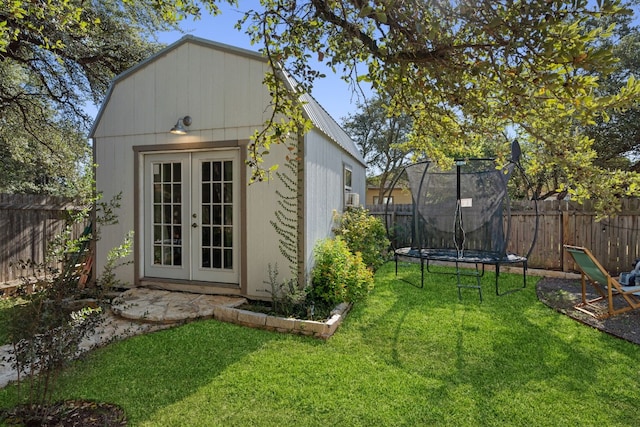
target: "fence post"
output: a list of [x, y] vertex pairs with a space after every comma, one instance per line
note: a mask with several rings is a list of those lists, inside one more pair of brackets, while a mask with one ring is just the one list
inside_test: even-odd
[[569, 260], [565, 250], [564, 249], [564, 245], [569, 245], [574, 244], [574, 239], [571, 232], [570, 221], [570, 217], [569, 213], [568, 204], [566, 201], [560, 201], [559, 205], [561, 213], [561, 242], [560, 253], [561, 269], [564, 273], [569, 271]]

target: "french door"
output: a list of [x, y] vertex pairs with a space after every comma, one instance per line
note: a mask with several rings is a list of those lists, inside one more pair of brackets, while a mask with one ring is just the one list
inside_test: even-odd
[[144, 155], [144, 242], [145, 276], [161, 278], [235, 284], [239, 283], [239, 157], [237, 150], [155, 154]]

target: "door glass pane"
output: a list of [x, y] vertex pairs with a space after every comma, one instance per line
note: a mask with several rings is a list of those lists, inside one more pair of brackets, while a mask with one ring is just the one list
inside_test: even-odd
[[212, 224], [219, 225], [223, 224], [222, 223], [222, 207], [219, 205], [214, 205], [213, 207], [212, 205], [213, 213], [212, 220]]
[[153, 234], [153, 264], [165, 266], [182, 266], [182, 227], [178, 224], [182, 224], [182, 170], [180, 162], [164, 162], [152, 164], [153, 178], [153, 222], [152, 226]]
[[233, 215], [234, 211], [233, 200], [233, 161], [204, 161], [201, 168], [202, 188], [211, 193], [202, 195], [200, 211], [203, 227], [207, 228], [206, 237], [203, 229], [202, 248], [202, 259], [201, 268], [225, 269], [233, 269]]
[[230, 249], [225, 249], [224, 252], [224, 268], [227, 269], [232, 269], [233, 267], [233, 263], [232, 250]]
[[181, 202], [182, 194], [182, 188], [180, 184], [174, 184], [173, 187], [173, 200], [171, 200], [175, 203], [179, 203]]
[[202, 165], [202, 176], [203, 182], [207, 182], [210, 181], [211, 177], [210, 162], [203, 162]]
[[171, 177], [171, 175], [172, 163], [163, 163], [162, 166], [162, 182], [172, 182]]
[[211, 162], [213, 173], [212, 181], [216, 182], [220, 182], [221, 180], [221, 162]]
[[217, 183], [216, 183], [214, 184], [213, 185], [213, 203], [214, 203], [218, 204], [222, 202], [222, 196], [221, 192], [222, 192], [221, 184]]
[[224, 164], [224, 181], [229, 182], [233, 180], [233, 175], [232, 162], [230, 161], [225, 161]]
[[210, 193], [210, 184], [208, 183], [203, 183], [202, 186], [202, 194], [201, 196], [203, 205], [209, 203], [210, 203], [211, 198]]
[[205, 268], [210, 268], [211, 264], [211, 249], [203, 246], [202, 251], [202, 267]]
[[173, 223], [176, 224], [181, 224], [181, 210], [179, 205], [173, 205]]
[[224, 213], [225, 215], [224, 220], [224, 224], [228, 226], [233, 224], [233, 214], [232, 205], [225, 205], [224, 208]]
[[224, 186], [224, 202], [227, 203], [232, 203], [233, 195], [233, 184], [231, 183], [225, 183]]
[[153, 199], [154, 203], [158, 203], [161, 202], [162, 196], [162, 188], [161, 184], [154, 183], [153, 186]]
[[222, 239], [221, 235], [222, 235], [221, 231], [221, 227], [213, 227], [213, 238], [212, 245], [218, 247], [222, 246]]
[[202, 246], [206, 246], [207, 247], [211, 246], [211, 227], [206, 226], [202, 226]]
[[210, 209], [210, 207], [208, 206], [202, 206], [202, 224], [211, 224]]
[[228, 248], [232, 247], [233, 245], [233, 231], [232, 227], [225, 227], [224, 230], [224, 246]]
[[213, 253], [212, 266], [214, 268], [220, 269], [222, 266], [222, 250], [217, 248], [214, 248], [212, 252]]

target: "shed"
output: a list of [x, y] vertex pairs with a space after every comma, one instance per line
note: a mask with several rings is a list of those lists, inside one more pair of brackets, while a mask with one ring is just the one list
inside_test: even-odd
[[[280, 281], [288, 279], [287, 261], [279, 249], [279, 235], [271, 224], [278, 209], [278, 191], [287, 192], [286, 186], [276, 179], [249, 185], [251, 172], [245, 163], [251, 135], [263, 126], [269, 114], [270, 95], [262, 81], [270, 66], [262, 54], [190, 36], [185, 36], [114, 79], [91, 130], [96, 167], [96, 187], [106, 201], [121, 193], [118, 224], [103, 228], [100, 239], [96, 244], [96, 271], [101, 273], [110, 249], [119, 245], [130, 230], [135, 233], [131, 262], [116, 270], [116, 278], [131, 286], [152, 286], [165, 289], [216, 294], [241, 295], [258, 299], [270, 298], [268, 267], [279, 265]], [[313, 250], [317, 240], [331, 236], [333, 216], [358, 199], [364, 201], [366, 180], [364, 160], [356, 145], [322, 107], [310, 95], [303, 95], [304, 111], [315, 126], [298, 141], [300, 159], [296, 224], [300, 276], [308, 275], [313, 265]], [[265, 159], [266, 163], [284, 164], [287, 149], [276, 146]], [[181, 135], [169, 132], [177, 128], [186, 129]]]

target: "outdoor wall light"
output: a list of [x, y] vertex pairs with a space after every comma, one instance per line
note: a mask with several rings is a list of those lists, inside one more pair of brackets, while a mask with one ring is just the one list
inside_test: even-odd
[[170, 130], [170, 133], [178, 135], [183, 135], [187, 134], [187, 130], [184, 128], [191, 125], [192, 121], [191, 117], [187, 115], [182, 118], [179, 118], [177, 122], [174, 127]]

